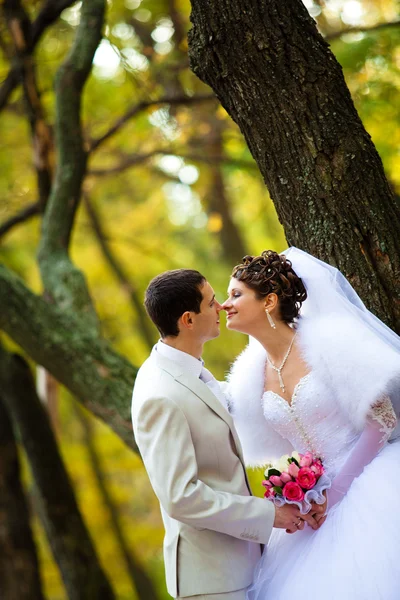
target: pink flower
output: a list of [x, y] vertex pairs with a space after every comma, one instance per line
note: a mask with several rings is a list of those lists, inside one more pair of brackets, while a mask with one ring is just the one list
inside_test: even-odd
[[272, 487], [272, 483], [268, 480], [263, 480], [262, 482], [262, 486], [266, 487], [264, 488], [268, 488]]
[[271, 483], [275, 486], [277, 486], [281, 487], [282, 485], [282, 481], [280, 477], [275, 475], [272, 475], [269, 479]]
[[309, 467], [312, 465], [313, 461], [313, 456], [311, 452], [308, 452], [303, 455], [301, 455], [300, 462], [299, 461], [300, 467]]
[[297, 482], [302, 488], [307, 490], [311, 489], [315, 486], [316, 482], [316, 475], [309, 467], [304, 467], [299, 470], [297, 477]]
[[281, 481], [285, 484], [286, 483], [292, 481], [292, 479], [291, 475], [287, 472], [283, 471], [280, 476]]
[[275, 491], [271, 488], [267, 488], [264, 494], [264, 498], [268, 498], [267, 499], [271, 498], [275, 496]]
[[289, 465], [288, 469], [288, 473], [294, 478], [296, 478], [299, 471], [299, 467], [293, 462]]
[[313, 471], [317, 478], [318, 478], [324, 473], [324, 469], [322, 463], [319, 461], [315, 461], [310, 468]]
[[283, 494], [288, 500], [297, 501], [302, 501], [304, 498], [304, 493], [300, 486], [295, 482], [287, 482], [283, 489]]

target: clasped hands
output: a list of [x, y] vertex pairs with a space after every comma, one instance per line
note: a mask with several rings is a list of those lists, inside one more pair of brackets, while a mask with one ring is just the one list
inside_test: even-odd
[[326, 500], [324, 504], [320, 505], [313, 502], [311, 510], [306, 514], [301, 514], [300, 510], [296, 504], [285, 504], [280, 507], [276, 507], [275, 514], [274, 527], [285, 529], [287, 533], [294, 533], [297, 531], [304, 529], [305, 523], [306, 523], [315, 530], [319, 529], [326, 520], [326, 515], [327, 503]]

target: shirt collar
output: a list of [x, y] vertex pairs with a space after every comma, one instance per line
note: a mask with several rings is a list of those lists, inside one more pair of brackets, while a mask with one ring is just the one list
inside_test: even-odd
[[176, 363], [180, 366], [187, 372], [191, 374], [197, 378], [199, 378], [204, 364], [202, 359], [197, 359], [193, 356], [187, 353], [172, 347], [159, 340], [156, 346], [157, 352], [162, 356]]

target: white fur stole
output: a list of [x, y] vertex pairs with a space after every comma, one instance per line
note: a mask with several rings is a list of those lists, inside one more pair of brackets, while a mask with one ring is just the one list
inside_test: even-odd
[[264, 418], [262, 399], [264, 387], [264, 378], [266, 354], [261, 344], [255, 343], [247, 346], [234, 363], [228, 376], [227, 392], [229, 397], [230, 406], [235, 425], [242, 445], [245, 463], [252, 466], [263, 465], [271, 459], [275, 459], [293, 450], [292, 445], [273, 429]]
[[[303, 356], [305, 361], [324, 383], [327, 388], [327, 395], [346, 416], [357, 431], [361, 431], [365, 425], [367, 415], [374, 403], [386, 394], [390, 396], [397, 415], [400, 415], [400, 354], [384, 343], [364, 325], [352, 319], [344, 319], [333, 314], [328, 317], [314, 318], [300, 318], [298, 325], [298, 338]], [[276, 432], [264, 418], [262, 402], [266, 355], [262, 346], [254, 340], [246, 348], [236, 360], [230, 371], [226, 388], [229, 398], [232, 414], [242, 445], [246, 464], [257, 465], [263, 464], [293, 450], [291, 444]]]

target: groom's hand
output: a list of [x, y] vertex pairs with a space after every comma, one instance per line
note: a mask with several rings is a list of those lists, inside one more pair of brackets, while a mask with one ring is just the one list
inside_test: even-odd
[[274, 527], [284, 529], [289, 533], [293, 533], [304, 528], [305, 522], [309, 524], [314, 530], [318, 529], [322, 524], [323, 522], [322, 518], [318, 523], [317, 518], [323, 515], [325, 506], [313, 505], [312, 511], [305, 515], [301, 514], [299, 509], [296, 505], [286, 504], [280, 507], [275, 507], [275, 514]]

